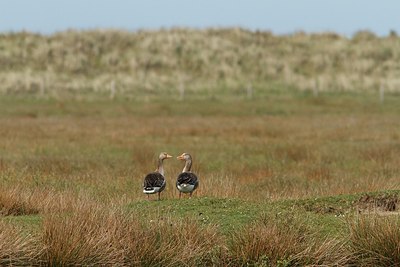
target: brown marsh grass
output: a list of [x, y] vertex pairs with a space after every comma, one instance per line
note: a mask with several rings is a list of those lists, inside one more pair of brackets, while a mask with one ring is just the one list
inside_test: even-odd
[[[104, 117], [100, 119], [63, 116], [56, 119], [51, 117], [0, 119], [2, 127], [0, 144], [3, 148], [0, 178], [3, 185], [53, 190], [71, 195], [85, 194], [104, 201], [123, 196], [128, 200], [143, 199], [140, 187], [145, 174], [155, 169], [157, 152], [164, 151], [177, 155], [183, 152], [190, 152], [194, 157], [194, 171], [199, 175], [202, 185], [197, 192], [197, 196], [234, 197], [258, 200], [344, 194], [398, 188], [399, 158], [397, 116], [389, 113], [383, 119], [373, 114], [307, 116], [303, 115], [283, 116], [190, 116], [174, 116], [146, 117], [126, 114], [122, 117]], [[167, 198], [177, 197], [173, 182], [183, 167], [180, 161], [172, 159], [165, 162], [168, 186], [163, 196]], [[280, 133], [270, 135], [272, 130]]]

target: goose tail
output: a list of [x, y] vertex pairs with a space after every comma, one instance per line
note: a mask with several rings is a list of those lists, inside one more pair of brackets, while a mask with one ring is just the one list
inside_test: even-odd
[[148, 194], [152, 194], [156, 193], [156, 192], [155, 188], [151, 187], [146, 187], [143, 189], [143, 193]]

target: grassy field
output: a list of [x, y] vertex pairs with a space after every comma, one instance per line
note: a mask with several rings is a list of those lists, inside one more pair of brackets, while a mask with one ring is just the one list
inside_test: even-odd
[[[80, 99], [48, 97], [44, 98], [30, 95], [4, 95], [0, 97], [0, 205], [1, 209], [0, 236], [0, 260], [2, 264], [23, 265], [84, 265], [179, 266], [210, 265], [221, 266], [372, 265], [386, 266], [399, 264], [400, 221], [396, 212], [400, 190], [400, 156], [399, 94], [388, 93], [383, 104], [376, 92], [324, 92], [315, 97], [310, 91], [300, 91], [284, 87], [279, 88], [255, 87], [253, 100], [244, 95], [215, 89], [212, 96], [204, 93], [188, 94], [183, 102], [173, 95], [155, 95], [142, 99], [125, 98], [121, 95], [110, 101], [108, 95], [89, 94]], [[187, 151], [194, 156], [194, 171], [200, 178], [200, 186], [192, 199], [177, 199], [178, 193], [174, 186], [175, 178], [183, 167], [180, 161], [172, 159], [165, 162], [167, 185], [160, 201], [147, 201], [141, 188], [144, 175], [155, 169], [156, 157], [163, 150], [175, 156]]]
[[[400, 218], [398, 214], [400, 191], [400, 92], [400, 39], [394, 31], [388, 37], [378, 37], [367, 31], [360, 31], [350, 38], [331, 33], [307, 34], [300, 32], [283, 36], [237, 29], [177, 29], [129, 32], [115, 30], [69, 31], [45, 36], [26, 32], [0, 34], [0, 265], [97, 266], [400, 266]], [[165, 163], [167, 186], [159, 202], [154, 195], [149, 202], [142, 192], [143, 177], [155, 169], [157, 156], [164, 150], [175, 157]], [[185, 151], [193, 155], [193, 171], [200, 177], [200, 185], [193, 198], [180, 199], [173, 183], [183, 167], [176, 157]]]

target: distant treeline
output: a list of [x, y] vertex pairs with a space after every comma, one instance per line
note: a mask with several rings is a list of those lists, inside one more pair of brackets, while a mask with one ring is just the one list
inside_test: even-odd
[[43, 35], [25, 32], [0, 34], [0, 92], [13, 94], [18, 92], [45, 93], [53, 91], [71, 91], [80, 90], [97, 92], [115, 90], [119, 92], [140, 92], [155, 93], [159, 91], [175, 90], [183, 85], [190, 90], [198, 90], [218, 88], [243, 88], [248, 85], [279, 84], [305, 90], [377, 90], [382, 86], [391, 91], [400, 91], [400, 39], [394, 31], [387, 37], [378, 37], [367, 31], [360, 31], [350, 38], [331, 33], [308, 34], [301, 32], [288, 35], [274, 35], [269, 32], [245, 30], [238, 28], [197, 30], [191, 29], [175, 29], [152, 31], [139, 31], [133, 32], [110, 30], [82, 31], [67, 31], [49, 35]]

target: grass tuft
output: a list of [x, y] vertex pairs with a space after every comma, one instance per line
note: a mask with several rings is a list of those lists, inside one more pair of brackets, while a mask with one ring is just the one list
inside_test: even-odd
[[61, 266], [70, 265], [116, 265], [120, 264], [123, 257], [123, 250], [117, 246], [118, 238], [115, 234], [119, 226], [118, 219], [110, 212], [102, 212], [99, 207], [83, 204], [75, 211], [71, 214], [49, 214], [44, 218], [42, 243], [45, 247], [45, 261], [50, 265], [57, 265]]
[[35, 214], [39, 213], [39, 209], [31, 202], [31, 195], [27, 194], [27, 192], [22, 192], [18, 189], [8, 189], [2, 188], [0, 191], [0, 214], [4, 216], [13, 216], [28, 215]]
[[230, 249], [232, 257], [232, 260], [235, 265], [257, 264], [263, 264], [267, 263], [274, 266], [281, 262], [291, 263], [293, 257], [303, 251], [307, 245], [306, 241], [307, 237], [307, 234], [300, 223], [292, 221], [294, 218], [278, 220], [274, 218], [267, 217], [252, 224], [248, 225], [243, 229], [234, 233], [232, 239], [232, 243]]
[[317, 230], [310, 229], [310, 224], [305, 221], [299, 214], [291, 214], [286, 213], [279, 213], [274, 216], [264, 216], [260, 219], [248, 225], [243, 229], [235, 232], [230, 240], [230, 254], [231, 264], [239, 266], [245, 266], [249, 265], [253, 266], [342, 266], [347, 264], [351, 258], [343, 239], [331, 237], [325, 239], [319, 235]]
[[40, 245], [38, 236], [25, 233], [22, 228], [0, 221], [0, 266], [25, 266], [29, 265], [32, 266], [41, 264], [41, 258], [43, 252]]
[[200, 226], [194, 221], [186, 219], [182, 220], [161, 217], [157, 220], [145, 221], [139, 219], [140, 214], [124, 214], [117, 210], [107, 209], [98, 205], [87, 205], [83, 202], [72, 214], [52, 214], [46, 215], [43, 225], [43, 234], [42, 241], [45, 248], [45, 263], [52, 265], [120, 265], [171, 266], [211, 264], [220, 258], [219, 254], [224, 248], [221, 236], [217, 236], [217, 231], [211, 226]]
[[350, 232], [349, 241], [350, 250], [353, 254], [356, 265], [361, 266], [400, 266], [400, 219], [396, 216], [385, 216], [373, 214], [375, 215], [360, 216], [348, 223]]

